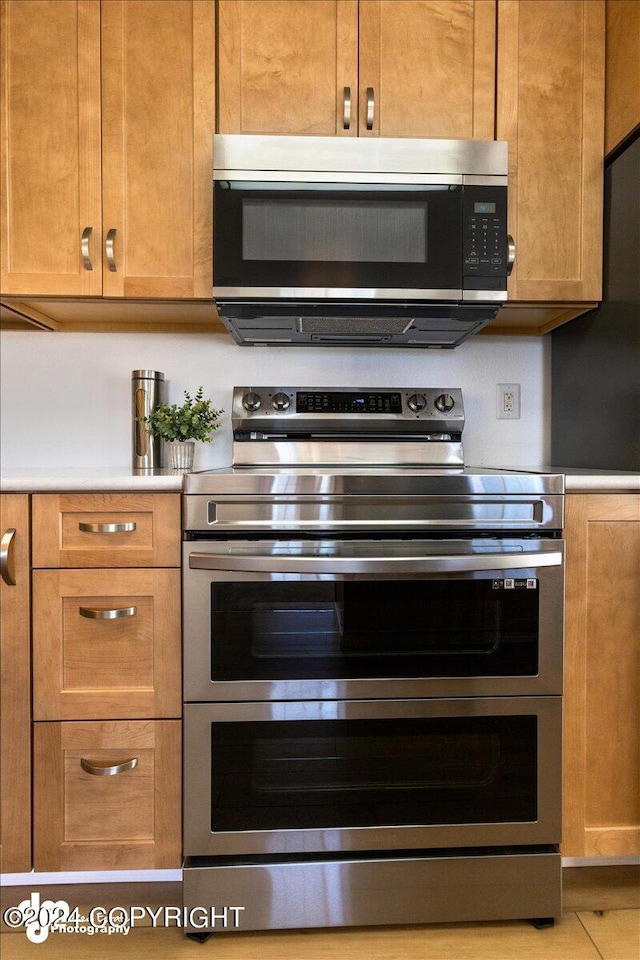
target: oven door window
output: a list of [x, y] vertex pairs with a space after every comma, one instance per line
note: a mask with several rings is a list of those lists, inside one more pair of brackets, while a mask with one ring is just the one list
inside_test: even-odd
[[215, 181], [214, 285], [244, 287], [462, 289], [462, 186], [456, 185], [392, 184], [348, 184]]
[[539, 607], [536, 579], [505, 587], [508, 581], [487, 579], [219, 582], [210, 584], [211, 680], [323, 680], [395, 678], [537, 676], [538, 666]]
[[537, 814], [537, 720], [535, 715], [381, 719], [216, 722], [211, 725], [212, 761], [212, 831], [233, 831], [403, 825], [459, 824], [536, 821]]

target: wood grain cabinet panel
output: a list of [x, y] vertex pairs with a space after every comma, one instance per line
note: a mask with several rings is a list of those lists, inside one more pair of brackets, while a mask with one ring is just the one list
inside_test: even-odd
[[179, 566], [181, 534], [180, 515], [180, 496], [176, 494], [38, 494], [33, 496], [33, 567], [102, 567]]
[[[359, 0], [359, 100], [358, 123], [360, 136], [425, 137], [494, 139], [495, 76], [495, 27], [496, 6], [493, 0], [411, 0], [405, 3], [394, 0]], [[367, 122], [367, 88], [373, 91], [373, 121], [369, 128]]]
[[498, 7], [498, 60], [497, 139], [509, 142], [509, 232], [516, 238], [516, 262], [509, 281], [509, 299], [525, 301], [596, 301], [601, 298], [604, 123], [604, 0], [538, 0], [531, 2], [500, 0]]
[[33, 586], [34, 606], [33, 644], [34, 694], [34, 719], [41, 720], [180, 717], [181, 712], [180, 573], [178, 569], [131, 570], [39, 570], [34, 572]]
[[210, 0], [106, 0], [102, 4], [102, 99], [103, 217], [105, 237], [114, 229], [114, 271], [104, 259], [103, 294], [110, 297], [211, 298], [212, 278], [212, 153], [214, 80], [213, 7]]
[[[179, 721], [137, 721], [39, 723], [35, 724], [35, 799], [34, 812], [35, 870], [42, 871], [108, 869], [165, 868], [181, 866], [181, 727]], [[104, 768], [112, 768], [111, 775], [104, 775]]]
[[[218, 0], [218, 130], [223, 133], [263, 134], [352, 135], [357, 134], [357, 76], [358, 0], [286, 0]], [[344, 121], [344, 87], [349, 88], [353, 114], [347, 127]]]
[[[98, 295], [135, 298], [211, 298], [212, 203], [211, 140], [214, 128], [214, 5], [210, 0], [1, 0], [3, 57], [2, 192], [2, 294], [39, 295]], [[86, 257], [81, 242], [86, 229]]]
[[[495, 49], [495, 0], [299, 0], [219, 0], [219, 91], [218, 130], [223, 133], [452, 137], [493, 137], [494, 123]], [[373, 118], [369, 124], [367, 101], [369, 87], [373, 97]]]
[[22, 494], [1, 494], [0, 499], [0, 529], [5, 555], [0, 582], [0, 785], [0, 872], [23, 872], [31, 869], [31, 803], [30, 610], [29, 533], [29, 497]]
[[626, 0], [606, 0], [606, 70], [605, 93], [605, 152], [608, 154], [621, 144], [640, 124], [640, 3]]
[[640, 496], [633, 494], [584, 495], [572, 494], [566, 497], [567, 589], [566, 614], [564, 814], [564, 838], [561, 850], [565, 856], [619, 856], [640, 854]]
[[[0, 285], [4, 294], [95, 295], [102, 291], [101, 238], [101, 190], [100, 71], [100, 0], [13, 0], [0, 4], [2, 56], [2, 105]], [[85, 270], [81, 253], [81, 236], [87, 227], [91, 232], [87, 241], [93, 269]]]

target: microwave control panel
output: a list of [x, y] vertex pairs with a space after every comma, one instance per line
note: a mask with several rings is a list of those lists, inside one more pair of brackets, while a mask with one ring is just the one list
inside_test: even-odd
[[463, 271], [465, 279], [475, 277], [490, 278], [505, 278], [506, 286], [507, 266], [507, 187], [501, 187], [466, 185], [463, 191]]

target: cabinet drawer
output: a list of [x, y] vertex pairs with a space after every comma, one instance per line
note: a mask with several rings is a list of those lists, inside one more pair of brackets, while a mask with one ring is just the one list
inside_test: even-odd
[[180, 776], [181, 726], [179, 721], [116, 721], [102, 722], [36, 723], [34, 739], [34, 866], [37, 871], [160, 868], [179, 867], [181, 862], [181, 799]]
[[38, 570], [33, 573], [33, 634], [34, 718], [38, 720], [179, 717], [181, 712], [180, 679], [181, 671], [180, 571], [176, 569], [138, 569], [134, 570]]
[[180, 566], [180, 494], [101, 494], [34, 494], [32, 507], [33, 547], [33, 567], [111, 567]]

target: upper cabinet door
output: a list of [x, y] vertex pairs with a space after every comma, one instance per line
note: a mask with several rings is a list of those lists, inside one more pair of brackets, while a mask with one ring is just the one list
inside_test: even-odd
[[176, 299], [211, 296], [212, 193], [211, 142], [214, 129], [214, 5], [210, 0], [39, 0], [2, 0], [3, 75], [2, 80], [2, 294], [83, 295]]
[[214, 78], [213, 5], [204, 0], [104, 0], [102, 9], [103, 211], [103, 292], [105, 296], [174, 298], [211, 296], [212, 192], [211, 154]]
[[1, 169], [2, 189], [0, 251], [2, 293], [84, 295], [102, 292], [101, 250], [100, 71], [100, 0], [3, 0], [1, 5], [2, 79], [2, 103]]
[[495, 34], [496, 0], [359, 0], [219, 0], [219, 129], [221, 133], [414, 136], [456, 138], [494, 138]]
[[497, 138], [509, 142], [509, 232], [516, 238], [517, 260], [509, 282], [509, 299], [525, 301], [595, 301], [601, 298], [604, 117], [604, 0], [537, 0], [533, 2], [499, 0]]
[[495, 39], [496, 4], [493, 0], [359, 0], [359, 135], [366, 136], [469, 138], [494, 139]]
[[222, 133], [302, 135], [357, 135], [357, 73], [358, 5], [356, 0], [218, 0], [219, 74], [218, 130]]

